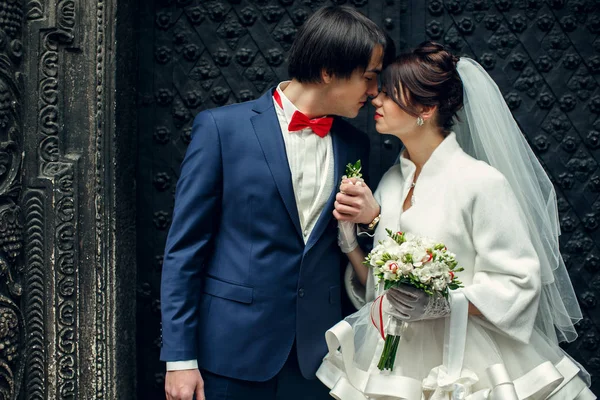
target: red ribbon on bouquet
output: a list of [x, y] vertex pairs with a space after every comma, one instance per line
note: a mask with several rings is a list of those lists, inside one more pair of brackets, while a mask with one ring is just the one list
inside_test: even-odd
[[[371, 313], [370, 311], [371, 322], [380, 333], [383, 340], [384, 339], [385, 340], [384, 326], [383, 321], [383, 309], [382, 311], [383, 303], [383, 295], [381, 295], [375, 299], [371, 306]], [[375, 310], [375, 312], [379, 317], [379, 327], [377, 324], [374, 317], [374, 312], [373, 308], [378, 306], [375, 305], [379, 300], [378, 310], [378, 314]]]

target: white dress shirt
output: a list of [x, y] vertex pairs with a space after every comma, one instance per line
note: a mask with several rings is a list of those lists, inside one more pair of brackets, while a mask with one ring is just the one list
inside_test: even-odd
[[[295, 112], [299, 111], [283, 92], [290, 82], [286, 81], [279, 84], [277, 89], [283, 108], [273, 99], [274, 105], [281, 129], [291, 174], [293, 188], [304, 241], [306, 243], [334, 188], [334, 160], [332, 140], [330, 134], [322, 138], [314, 133], [309, 127], [299, 131], [289, 132], [288, 126]], [[198, 368], [197, 360], [166, 362], [167, 371], [194, 369]]]
[[300, 131], [289, 132], [288, 126], [295, 112], [299, 111], [283, 92], [289, 82], [282, 82], [277, 88], [283, 107], [279, 106], [274, 99], [274, 104], [284, 140], [301, 227], [305, 243], [306, 243], [334, 187], [334, 159], [331, 135], [322, 138], [317, 135], [308, 127]]

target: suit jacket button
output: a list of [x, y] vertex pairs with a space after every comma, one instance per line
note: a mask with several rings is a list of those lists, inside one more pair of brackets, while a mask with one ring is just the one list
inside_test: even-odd
[[301, 298], [303, 298], [305, 294], [305, 292], [303, 288], [300, 288], [298, 292], [298, 296]]

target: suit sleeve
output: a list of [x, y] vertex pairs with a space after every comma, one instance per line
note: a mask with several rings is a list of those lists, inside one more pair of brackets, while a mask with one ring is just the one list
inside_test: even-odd
[[212, 239], [218, 226], [222, 193], [222, 164], [219, 134], [214, 118], [210, 111], [204, 111], [197, 116], [193, 124], [192, 139], [181, 167], [180, 176], [177, 184], [173, 217], [167, 240], [163, 264], [161, 287], [162, 338], [161, 360], [166, 361], [192, 360], [197, 358], [197, 350], [198, 310], [201, 285], [201, 270], [209, 254]]
[[539, 259], [531, 242], [528, 228], [523, 221], [522, 213], [512, 189], [504, 177], [500, 175], [486, 180], [477, 190], [477, 194], [472, 204], [471, 216], [472, 220], [472, 238], [476, 253], [473, 279], [473, 283], [463, 289], [468, 300], [481, 311], [485, 319], [498, 330], [518, 341], [527, 343], [531, 335], [538, 308], [541, 284]]

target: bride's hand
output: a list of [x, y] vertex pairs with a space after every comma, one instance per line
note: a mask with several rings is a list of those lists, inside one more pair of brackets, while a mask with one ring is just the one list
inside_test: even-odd
[[372, 222], [375, 217], [379, 215], [380, 211], [379, 205], [373, 196], [371, 189], [363, 181], [353, 178], [343, 180], [340, 186], [340, 191], [336, 196], [336, 200], [334, 204], [335, 208], [333, 212], [335, 218], [339, 221], [349, 221], [355, 223], [368, 224]]
[[338, 221], [338, 244], [342, 252], [346, 254], [350, 253], [358, 247], [356, 228], [356, 226], [353, 222], [345, 221]]
[[[356, 226], [354, 222], [341, 220], [336, 216], [336, 210], [333, 211], [334, 215], [338, 221], [338, 244], [342, 252], [347, 254], [353, 251], [358, 246], [356, 230]], [[364, 181], [359, 178], [350, 178], [343, 181], [350, 185], [362, 185]], [[344, 194], [342, 187], [344, 184], [343, 182], [340, 186], [340, 194]], [[337, 201], [336, 204], [337, 207]]]
[[450, 314], [450, 308], [448, 300], [443, 296], [437, 293], [430, 295], [419, 289], [406, 285], [401, 285], [397, 287], [391, 288], [386, 292], [385, 297], [389, 306], [387, 312], [391, 315], [399, 319], [410, 322], [440, 318], [444, 317]]

